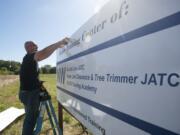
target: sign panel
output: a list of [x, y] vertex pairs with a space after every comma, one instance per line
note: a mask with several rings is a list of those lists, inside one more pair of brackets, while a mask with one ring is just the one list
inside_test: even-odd
[[76, 32], [71, 37], [76, 40], [71, 43], [65, 48], [57, 51], [57, 97], [59, 102], [79, 120], [95, 135], [147, 135], [151, 134], [156, 135], [176, 135], [180, 134], [180, 63], [179, 59], [180, 57], [180, 0], [175, 0], [111, 0], [102, 8], [100, 12], [95, 15]]

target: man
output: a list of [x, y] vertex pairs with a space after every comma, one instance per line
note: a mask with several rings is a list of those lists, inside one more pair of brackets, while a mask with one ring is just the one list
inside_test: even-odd
[[24, 46], [27, 53], [24, 57], [23, 60], [20, 70], [20, 87], [19, 98], [24, 105], [25, 109], [25, 117], [23, 125], [22, 135], [33, 135], [33, 131], [36, 123], [36, 120], [38, 116], [40, 100], [39, 99], [40, 86], [39, 75], [38, 65], [37, 62], [45, 59], [49, 57], [56, 49], [61, 48], [69, 42], [69, 38], [64, 38], [64, 39], [43, 49], [39, 51], [38, 52], [38, 47], [34, 42], [30, 41], [25, 42]]

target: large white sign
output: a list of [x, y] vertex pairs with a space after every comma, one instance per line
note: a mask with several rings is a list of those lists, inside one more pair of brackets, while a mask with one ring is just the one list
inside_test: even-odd
[[102, 8], [100, 12], [95, 15], [76, 32], [71, 37], [77, 40], [63, 49], [57, 51], [57, 96], [59, 102], [65, 107], [95, 135], [147, 135], [151, 134], [156, 135], [176, 135], [180, 134], [180, 24], [180, 0], [111, 0]]

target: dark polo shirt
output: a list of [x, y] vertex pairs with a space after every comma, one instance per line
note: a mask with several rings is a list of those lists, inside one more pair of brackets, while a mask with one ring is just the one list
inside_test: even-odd
[[40, 85], [39, 87], [39, 73], [38, 64], [34, 59], [34, 57], [35, 53], [31, 53], [33, 54], [27, 54], [24, 56], [22, 64], [20, 70], [20, 90], [26, 91], [30, 91], [39, 89]]

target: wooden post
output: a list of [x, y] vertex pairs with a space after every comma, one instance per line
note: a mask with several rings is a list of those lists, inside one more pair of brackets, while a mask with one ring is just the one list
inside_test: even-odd
[[63, 133], [63, 107], [58, 101], [58, 115], [59, 125], [62, 131], [62, 135]]

